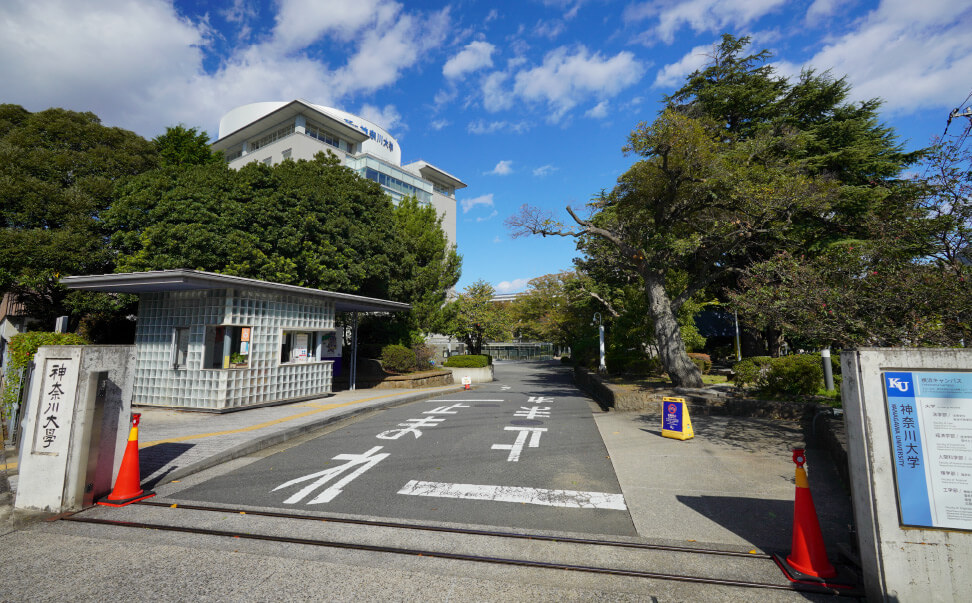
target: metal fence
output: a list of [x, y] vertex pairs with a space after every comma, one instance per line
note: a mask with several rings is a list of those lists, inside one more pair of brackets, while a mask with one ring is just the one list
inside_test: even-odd
[[483, 349], [483, 353], [490, 355], [495, 360], [526, 361], [533, 360], [549, 360], [553, 359], [555, 350], [553, 343], [487, 343]]

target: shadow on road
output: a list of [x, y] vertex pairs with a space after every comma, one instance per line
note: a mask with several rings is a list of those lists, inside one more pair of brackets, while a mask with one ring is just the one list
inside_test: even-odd
[[793, 505], [791, 501], [769, 499], [703, 495], [699, 496], [685, 495], [676, 495], [676, 500], [766, 552], [788, 552], [791, 545], [791, 533], [793, 518]]

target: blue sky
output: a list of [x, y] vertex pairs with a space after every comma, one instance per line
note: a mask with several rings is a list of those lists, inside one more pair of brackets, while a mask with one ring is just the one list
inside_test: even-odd
[[804, 65], [849, 77], [855, 99], [884, 98], [883, 121], [895, 128], [908, 148], [919, 148], [944, 131], [948, 111], [967, 101], [972, 85], [972, 0], [872, 0], [677, 0], [613, 2], [609, 0], [552, 0], [425, 2], [303, 0], [3, 0], [0, 11], [0, 102], [18, 103], [33, 111], [53, 106], [98, 113], [105, 124], [130, 129], [150, 139], [178, 122], [216, 134], [221, 114], [249, 102], [302, 99], [359, 114], [382, 125], [400, 140], [404, 163], [423, 158], [469, 184], [459, 195], [458, 240], [464, 263], [460, 288], [484, 278], [502, 292], [522, 290], [530, 278], [570, 268], [575, 246], [570, 239], [534, 238], [512, 240], [502, 222], [526, 202], [563, 213], [565, 205], [581, 206], [602, 189], [609, 189], [634, 160], [621, 153], [627, 134], [640, 122], [654, 119], [663, 95], [677, 89], [687, 74], [701, 65], [723, 32], [752, 36], [755, 49], [770, 48], [778, 71], [796, 75]]

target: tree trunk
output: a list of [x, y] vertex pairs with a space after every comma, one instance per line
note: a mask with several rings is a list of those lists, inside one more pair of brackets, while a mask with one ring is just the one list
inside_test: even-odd
[[645, 277], [645, 288], [654, 325], [657, 346], [662, 364], [675, 386], [695, 388], [704, 387], [700, 371], [688, 356], [680, 332], [679, 326], [669, 298], [662, 283], [657, 278]]

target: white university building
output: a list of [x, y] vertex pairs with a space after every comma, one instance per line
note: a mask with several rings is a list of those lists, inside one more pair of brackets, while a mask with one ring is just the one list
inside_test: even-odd
[[442, 218], [442, 227], [450, 244], [455, 244], [457, 213], [455, 191], [467, 186], [460, 179], [420, 159], [402, 166], [400, 144], [391, 134], [377, 124], [350, 113], [300, 100], [288, 102], [257, 102], [237, 107], [223, 116], [219, 125], [218, 139], [212, 144], [213, 150], [222, 151], [230, 166], [234, 168], [256, 161], [272, 165], [287, 159], [312, 159], [318, 152], [331, 151], [347, 166], [366, 178], [378, 182], [395, 203], [409, 195], [417, 197], [420, 202], [431, 203]]

